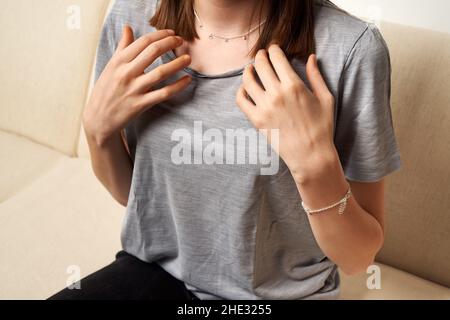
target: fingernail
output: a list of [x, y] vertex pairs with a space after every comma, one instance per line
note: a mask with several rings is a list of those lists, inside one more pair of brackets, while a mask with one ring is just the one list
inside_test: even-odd
[[169, 35], [174, 35], [175, 34], [174, 30], [170, 29], [165, 30], [167, 31], [167, 33], [171, 34]]
[[270, 49], [270, 47], [275, 48], [279, 48], [279, 45], [276, 43], [271, 43], [269, 47]]

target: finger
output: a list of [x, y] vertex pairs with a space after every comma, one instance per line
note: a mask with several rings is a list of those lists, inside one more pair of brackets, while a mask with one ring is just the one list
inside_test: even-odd
[[122, 35], [121, 39], [119, 43], [116, 51], [120, 51], [124, 49], [134, 42], [134, 36], [132, 28], [128, 25], [125, 25], [122, 30]]
[[124, 49], [123, 49], [121, 53], [122, 57], [125, 62], [129, 62], [133, 60], [146, 48], [152, 43], [159, 40], [166, 38], [166, 37], [174, 35], [174, 30], [160, 30], [155, 32], [149, 33], [141, 37], [128, 46]]
[[191, 59], [189, 55], [183, 55], [172, 61], [162, 65], [151, 71], [141, 76], [136, 79], [139, 90], [147, 91], [157, 84], [173, 75], [177, 72], [185, 68], [191, 63]]
[[269, 91], [276, 88], [279, 84], [279, 80], [272, 66], [270, 61], [266, 50], [263, 49], [258, 51], [255, 57], [255, 69], [266, 91]]
[[175, 82], [164, 87], [160, 89], [149, 92], [142, 96], [139, 104], [142, 110], [144, 111], [150, 107], [167, 100], [183, 90], [191, 83], [192, 79], [190, 76], [186, 75]]
[[243, 86], [245, 90], [253, 101], [257, 104], [261, 104], [264, 94], [265, 96], [265, 92], [263, 89], [259, 84], [256, 79], [255, 72], [253, 65], [249, 65], [244, 69], [243, 76]]
[[181, 37], [174, 36], [170, 36], [154, 42], [149, 45], [131, 62], [132, 70], [140, 74], [159, 57], [166, 52], [174, 49], [182, 45], [183, 41]]
[[256, 116], [256, 109], [257, 107], [250, 101], [248, 99], [246, 95], [246, 92], [243, 86], [241, 85], [238, 90], [236, 94], [236, 102], [241, 111], [245, 114], [248, 119], [253, 123]]
[[281, 48], [277, 45], [272, 44], [268, 50], [270, 60], [278, 77], [282, 83], [285, 82], [289, 82], [298, 81], [300, 78], [291, 65], [285, 54]]
[[316, 97], [320, 99], [324, 99], [328, 97], [330, 93], [326, 84], [321, 74], [320, 70], [318, 66], [317, 58], [315, 54], [310, 55], [306, 66], [306, 70], [307, 76], [311, 86], [313, 92]]

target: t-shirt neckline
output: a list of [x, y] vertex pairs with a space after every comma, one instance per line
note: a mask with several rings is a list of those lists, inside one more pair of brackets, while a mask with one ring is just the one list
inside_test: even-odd
[[[251, 61], [242, 67], [233, 70], [218, 74], [205, 74], [198, 71], [189, 67], [184, 68], [183, 70], [187, 73], [194, 77], [208, 79], [213, 79], [228, 78], [242, 75], [245, 68], [247, 66], [254, 63], [254, 59], [251, 60], [253, 61]], [[164, 54], [168, 56], [169, 60], [173, 60], [177, 58], [176, 54], [173, 50], [169, 50]]]

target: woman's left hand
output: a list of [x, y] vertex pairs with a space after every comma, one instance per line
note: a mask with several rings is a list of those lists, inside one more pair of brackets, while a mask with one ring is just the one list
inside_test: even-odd
[[[334, 99], [321, 75], [315, 54], [309, 57], [306, 67], [307, 76], [311, 86], [311, 92], [292, 67], [282, 49], [277, 45], [271, 45], [268, 50], [261, 50], [256, 54], [254, 66], [250, 65], [245, 69], [243, 76], [243, 83], [239, 89], [236, 98], [237, 104], [252, 124], [264, 134], [273, 148], [284, 161], [290, 170], [297, 183], [302, 183], [312, 178], [331, 162], [336, 160], [337, 152], [334, 146], [333, 135]], [[271, 142], [270, 133], [272, 129], [278, 129], [279, 142], [275, 143]], [[258, 82], [254, 70], [260, 78], [262, 85]], [[253, 102], [248, 99], [249, 96]]]

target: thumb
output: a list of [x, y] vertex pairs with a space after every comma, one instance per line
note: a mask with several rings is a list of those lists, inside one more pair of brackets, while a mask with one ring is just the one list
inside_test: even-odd
[[313, 93], [316, 97], [320, 99], [325, 97], [330, 94], [330, 93], [318, 67], [317, 58], [315, 54], [310, 55], [306, 66], [306, 70], [307, 76], [312, 88]]
[[117, 48], [117, 50], [122, 50], [124, 49], [134, 42], [134, 37], [132, 28], [128, 25], [125, 25], [123, 28], [122, 32], [122, 36]]

